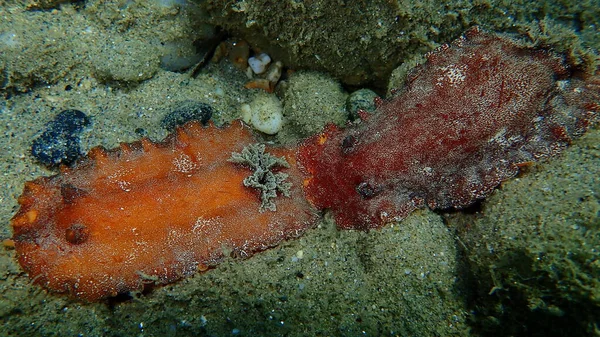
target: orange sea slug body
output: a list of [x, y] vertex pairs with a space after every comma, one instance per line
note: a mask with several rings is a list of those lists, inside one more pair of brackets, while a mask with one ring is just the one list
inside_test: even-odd
[[108, 151], [98, 148], [91, 151], [89, 157], [55, 176], [28, 182], [19, 201], [21, 208], [12, 221], [15, 243], [21, 265], [35, 281], [54, 291], [70, 293], [89, 301], [141, 288], [144, 283], [164, 284], [214, 265], [228, 253], [244, 256], [274, 245], [286, 238], [299, 235], [315, 221], [317, 215], [306, 201], [301, 190], [302, 178], [297, 170], [293, 151], [285, 149], [268, 149], [273, 155], [282, 156], [291, 164], [285, 171], [292, 186], [289, 197], [278, 197], [276, 202], [277, 211], [261, 210], [260, 192], [243, 184], [244, 179], [252, 173], [248, 168], [230, 161], [232, 152], [239, 152], [254, 140], [249, 131], [238, 122], [224, 129], [204, 127], [193, 121], [161, 143], [155, 144], [147, 140], [132, 144], [123, 144], [120, 149]]

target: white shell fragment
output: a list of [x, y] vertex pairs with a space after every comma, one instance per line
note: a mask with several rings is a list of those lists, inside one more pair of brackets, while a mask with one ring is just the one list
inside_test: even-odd
[[261, 54], [251, 57], [248, 59], [248, 63], [250, 67], [255, 74], [261, 74], [265, 72], [267, 68], [271, 61], [271, 60], [270, 56], [264, 53], [261, 53]]
[[244, 104], [241, 106], [242, 118], [244, 122], [253, 126], [257, 130], [266, 134], [272, 135], [275, 134], [281, 130], [283, 123], [283, 107], [279, 99], [274, 94], [261, 93], [249, 104]]

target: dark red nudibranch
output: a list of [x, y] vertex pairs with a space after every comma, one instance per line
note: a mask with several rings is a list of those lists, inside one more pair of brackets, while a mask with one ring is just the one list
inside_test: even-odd
[[600, 97], [600, 81], [596, 78], [575, 75], [562, 58], [549, 52], [525, 47], [508, 38], [501, 37], [472, 28], [456, 41], [429, 54], [424, 65], [413, 70], [401, 92], [395, 97], [380, 104], [375, 114], [355, 126], [343, 129], [330, 125], [320, 134], [305, 141], [298, 152], [299, 162], [309, 176], [305, 183], [305, 195], [317, 208], [332, 210], [339, 228], [358, 229], [373, 228], [404, 217], [417, 208], [428, 206], [433, 209], [467, 206], [491, 193], [495, 187], [518, 172], [519, 165], [557, 154], [574, 138], [581, 135], [598, 116]]

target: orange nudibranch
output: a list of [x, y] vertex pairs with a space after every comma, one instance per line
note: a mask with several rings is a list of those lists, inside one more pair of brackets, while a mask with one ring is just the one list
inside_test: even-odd
[[[20, 209], [11, 221], [14, 232], [13, 238], [20, 263], [34, 281], [56, 292], [67, 292], [79, 298], [91, 301], [141, 289], [146, 284], [165, 284], [215, 265], [227, 255], [247, 256], [275, 245], [285, 239], [300, 235], [317, 220], [317, 212], [307, 203], [302, 190], [303, 175], [297, 169], [294, 150], [285, 148], [267, 148], [267, 152], [255, 154], [277, 159], [274, 163], [290, 163], [279, 167], [269, 167], [270, 173], [284, 181], [288, 190], [262, 191], [249, 185], [248, 180], [253, 174], [251, 165], [245, 165], [239, 157], [246, 147], [255, 142], [251, 132], [239, 121], [226, 128], [202, 127], [198, 122], [190, 122], [159, 144], [146, 139], [108, 151], [97, 147], [71, 168], [63, 168], [60, 174], [50, 177], [42, 177], [26, 184], [23, 194], [19, 199]], [[278, 195], [274, 203], [265, 208], [265, 192]], [[232, 160], [232, 153], [238, 154], [238, 160]]]

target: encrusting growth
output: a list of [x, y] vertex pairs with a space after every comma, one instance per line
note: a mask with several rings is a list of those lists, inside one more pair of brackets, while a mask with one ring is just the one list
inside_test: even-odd
[[234, 152], [229, 160], [231, 162], [243, 165], [248, 167], [253, 171], [252, 175], [246, 177], [243, 181], [244, 186], [254, 188], [260, 190], [261, 194], [261, 201], [260, 212], [267, 210], [276, 211], [276, 206], [273, 200], [277, 197], [277, 191], [289, 198], [292, 183], [286, 181], [288, 177], [286, 173], [278, 172], [274, 173], [272, 168], [289, 168], [288, 162], [282, 157], [276, 157], [265, 151], [265, 144], [254, 143], [247, 146], [239, 153]]

